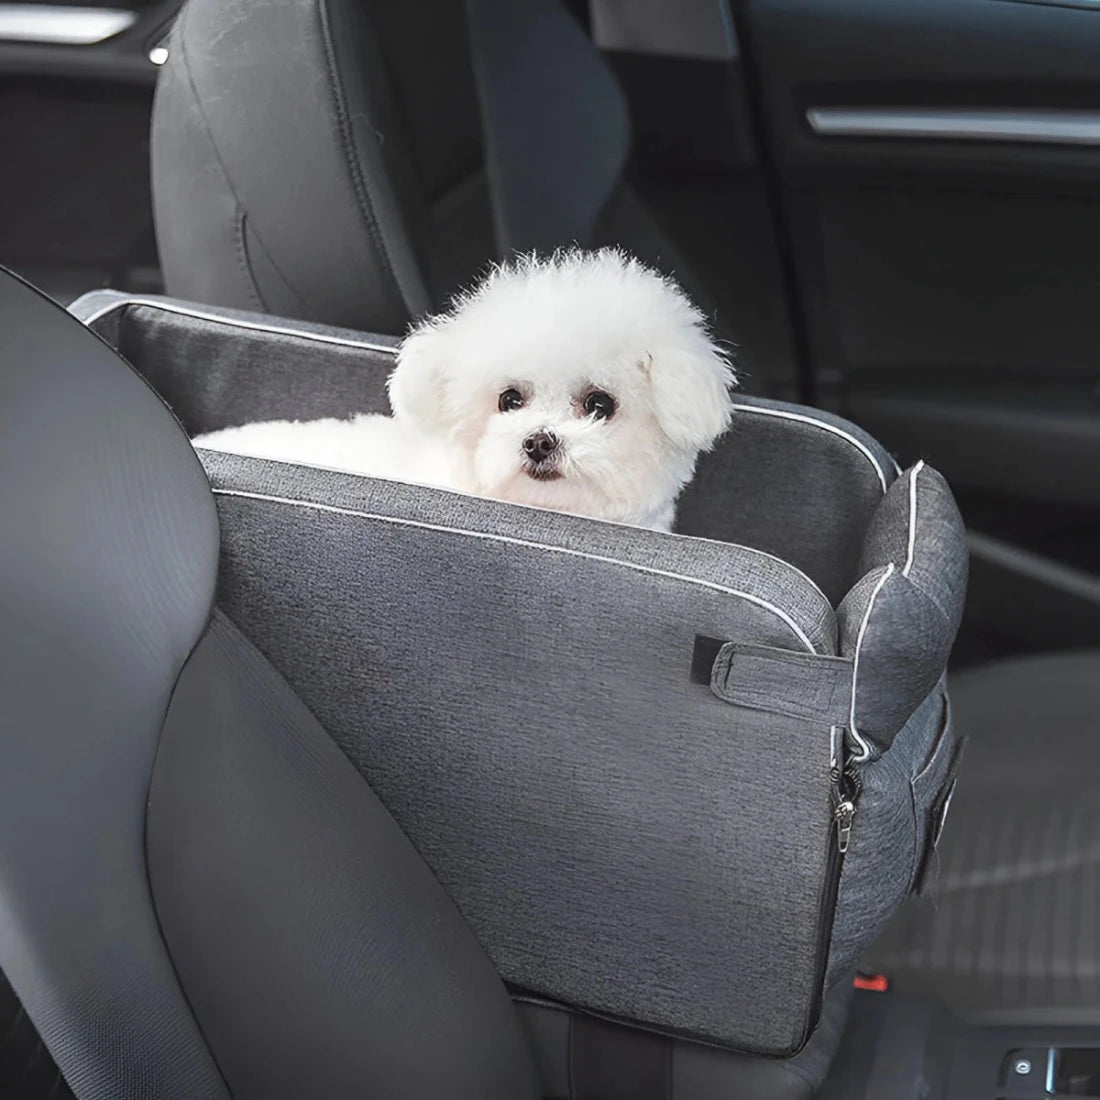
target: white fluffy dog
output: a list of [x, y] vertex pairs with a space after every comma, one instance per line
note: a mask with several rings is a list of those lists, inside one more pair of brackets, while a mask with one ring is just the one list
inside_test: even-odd
[[388, 386], [394, 416], [360, 415], [348, 420], [257, 423], [200, 436], [194, 443], [204, 448], [330, 467], [380, 477], [418, 482], [518, 503], [665, 530], [672, 528], [676, 498], [693, 474], [699, 452], [710, 448], [730, 424], [733, 369], [709, 336], [703, 316], [676, 284], [615, 249], [594, 251], [566, 250], [548, 258], [527, 257], [496, 269], [446, 313], [419, 323], [401, 344]]

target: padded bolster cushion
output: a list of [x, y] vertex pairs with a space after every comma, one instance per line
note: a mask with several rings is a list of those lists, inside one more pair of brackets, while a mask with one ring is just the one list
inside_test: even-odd
[[389, 413], [385, 382], [392, 365], [395, 339], [299, 321], [283, 322], [248, 312], [186, 304], [159, 297], [144, 305], [116, 292], [102, 291], [86, 295], [72, 308], [141, 372], [170, 405], [191, 436], [256, 420], [343, 417], [357, 411]]
[[968, 571], [965, 535], [961, 515], [941, 474], [921, 462], [908, 470], [891, 485], [871, 519], [861, 564], [864, 574], [838, 608], [842, 654], [855, 662], [850, 734], [872, 755], [887, 746], [919, 703], [928, 695], [943, 673], [962, 615]]
[[730, 434], [711, 452], [700, 457], [695, 477], [683, 494], [678, 507], [678, 531], [752, 545], [782, 557], [813, 577], [834, 604], [839, 603], [855, 578], [870, 519], [895, 475], [896, 465], [877, 442], [854, 426], [824, 411], [743, 396], [736, 402]]

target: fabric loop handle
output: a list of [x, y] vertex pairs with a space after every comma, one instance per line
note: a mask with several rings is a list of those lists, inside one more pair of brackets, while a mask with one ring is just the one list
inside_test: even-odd
[[801, 718], [832, 726], [845, 727], [849, 725], [853, 683], [853, 661], [846, 658], [810, 654], [776, 648], [726, 642], [720, 649], [711, 669], [710, 688], [717, 697], [730, 704]]

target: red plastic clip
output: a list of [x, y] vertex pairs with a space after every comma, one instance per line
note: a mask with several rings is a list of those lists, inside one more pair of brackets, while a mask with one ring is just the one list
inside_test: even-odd
[[854, 987], [859, 990], [881, 993], [888, 992], [891, 983], [885, 975], [865, 973], [858, 973], [854, 980]]

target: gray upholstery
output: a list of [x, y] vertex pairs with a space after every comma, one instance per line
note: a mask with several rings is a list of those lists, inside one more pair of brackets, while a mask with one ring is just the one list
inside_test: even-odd
[[[798, 602], [799, 577], [728, 557], [725, 584], [707, 579], [691, 540], [635, 538], [634, 531], [394, 484], [210, 454], [208, 469], [219, 498], [223, 538], [221, 603], [274, 662], [368, 778], [458, 904], [507, 982], [569, 1004], [653, 1024], [742, 1049], [790, 1054], [802, 1044], [816, 995], [821, 898], [829, 891], [829, 731], [764, 711], [746, 711], [731, 728], [733, 709], [687, 676], [696, 634], [800, 648], [790, 624], [737, 592]], [[737, 950], [748, 926], [755, 926], [752, 951]], [[745, 842], [749, 826], [764, 843]]]
[[969, 733], [966, 760], [932, 871], [928, 894], [909, 903], [868, 957], [868, 965], [892, 976], [897, 989], [935, 992], [966, 1018], [980, 1022], [1100, 1023], [1100, 924], [1096, 913], [1100, 890], [1100, 791], [1094, 771], [1082, 758], [1091, 738], [1100, 732], [1100, 650], [1006, 660], [953, 676], [951, 690], [955, 724]]
[[5, 519], [0, 548], [0, 842], [0, 966], [80, 1100], [186, 1095], [204, 1099], [229, 1096], [178, 983], [149, 901], [143, 841], [145, 799], [163, 715], [180, 668], [203, 629], [213, 601], [218, 539], [212, 497], [184, 435], [154, 393], [103, 344], [54, 304], [0, 270], [0, 503]]
[[217, 613], [179, 676], [165, 722], [149, 789], [147, 844], [150, 882], [160, 925], [180, 979], [233, 1096], [270, 1100], [367, 1095], [413, 1100], [442, 1095], [499, 1100], [533, 1098], [535, 1082], [516, 1018], [500, 981], [437, 881], [411, 850], [407, 839], [316, 720], [269, 665], [221, 613]]
[[[710, 538], [662, 534], [342, 473], [211, 453], [204, 456], [218, 501], [223, 536], [219, 602], [278, 668], [368, 779], [458, 905], [504, 978], [517, 990], [565, 1006], [744, 1052], [791, 1055], [811, 1036], [824, 988], [838, 983], [918, 878], [956, 757], [939, 676], [958, 618], [966, 573], [961, 524], [940, 477], [923, 466], [901, 475], [874, 442], [836, 418], [772, 402], [745, 400], [695, 492], [711, 492], [709, 509], [697, 496], [683, 514]], [[181, 302], [133, 304], [100, 294], [76, 308], [119, 344], [198, 432], [235, 420], [379, 408], [392, 353], [369, 337], [247, 317], [190, 314]], [[844, 729], [864, 787], [842, 870], [832, 812], [843, 787]], [[701, 638], [718, 647], [711, 678], [692, 676]], [[198, 352], [208, 355], [213, 400], [193, 372]]]
[[0, 498], [6, 522], [0, 546], [0, 942], [0, 967], [78, 1100], [381, 1095], [505, 1100], [536, 1096], [533, 1068], [505, 989], [458, 912], [367, 785], [270, 665], [213, 609], [219, 540], [213, 499], [195, 453], [162, 401], [101, 340], [37, 292], [0, 271]]
[[[456, 143], [454, 163], [421, 164], [421, 190], [401, 185], [414, 175], [415, 154], [395, 117], [397, 108], [376, 37], [364, 32], [365, 6], [346, 0], [277, 0], [259, 5], [246, 0], [196, 0], [185, 5], [172, 33], [170, 54], [157, 91], [151, 153], [159, 250], [167, 287], [196, 299], [346, 323], [369, 317], [380, 329], [394, 331], [433, 302], [409, 227], [426, 225], [433, 213], [428, 190], [438, 188], [437, 204], [446, 204], [479, 164]], [[461, 27], [439, 3], [432, 10], [441, 36]], [[386, 12], [407, 27], [395, 3]], [[277, 166], [271, 156], [281, 148], [288, 153]]]

